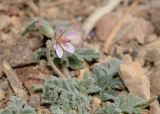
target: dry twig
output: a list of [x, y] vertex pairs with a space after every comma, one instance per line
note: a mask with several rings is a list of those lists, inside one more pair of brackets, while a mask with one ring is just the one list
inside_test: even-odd
[[140, 0], [135, 0], [135, 1], [132, 5], [128, 7], [125, 13], [122, 17], [121, 19], [117, 24], [108, 37], [108, 39], [107, 37], [104, 43], [104, 52], [107, 53], [108, 53], [110, 47], [112, 43], [112, 42], [116, 36], [118, 32], [121, 28], [124, 23], [124, 21], [125, 23], [128, 17], [136, 7]]
[[24, 100], [28, 100], [28, 96], [22, 85], [21, 81], [19, 80], [17, 75], [14, 70], [13, 70], [9, 64], [10, 63], [4, 62], [3, 61], [2, 67], [3, 65], [3, 70], [6, 75], [12, 89], [15, 95], [20, 97], [24, 99]]
[[123, 0], [110, 0], [108, 4], [100, 8], [99, 8], [92, 13], [84, 22], [82, 26], [82, 30], [83, 29], [85, 33], [84, 38], [86, 38], [90, 32], [94, 27], [94, 26], [99, 19], [105, 14], [110, 12], [119, 5], [119, 3]]

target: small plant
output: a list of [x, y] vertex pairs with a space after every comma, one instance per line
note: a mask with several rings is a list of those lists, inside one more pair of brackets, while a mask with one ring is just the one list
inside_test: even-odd
[[[122, 62], [117, 59], [111, 59], [110, 61], [102, 63], [97, 64], [91, 73], [90, 72], [91, 76], [85, 74], [84, 78], [81, 80], [79, 80], [75, 78], [66, 78], [50, 77], [52, 78], [46, 80], [43, 85], [39, 86], [38, 85], [38, 90], [42, 90], [42, 104], [48, 104], [49, 107], [52, 113], [50, 114], [140, 114], [141, 110], [149, 106], [156, 98], [157, 97], [154, 97], [148, 100], [145, 100], [141, 98], [136, 97], [130, 94], [126, 96], [119, 96], [111, 94], [108, 89], [111, 88], [111, 89], [114, 93], [116, 92], [115, 87], [117, 85], [122, 89], [124, 87], [121, 80], [118, 78], [118, 68], [121, 63]], [[12, 97], [11, 100], [6, 108], [0, 112], [0, 114], [35, 114], [35, 110], [22, 101], [21, 99], [16, 97]], [[92, 112], [91, 106], [90, 105], [93, 97], [98, 97], [102, 101], [101, 105], [102, 107], [97, 108], [95, 112]], [[112, 84], [110, 83], [114, 83], [114, 85]], [[116, 77], [113, 76], [117, 75]], [[104, 83], [99, 83], [102, 82]]]
[[[145, 108], [149, 106], [156, 98], [154, 97], [147, 101], [141, 98], [136, 97], [130, 94], [127, 96], [118, 96], [114, 93], [116, 92], [115, 87], [117, 85], [124, 89], [124, 87], [122, 81], [117, 77], [113, 78], [113, 76], [118, 75], [118, 68], [121, 62], [117, 59], [112, 59], [108, 62], [107, 62], [96, 65], [92, 73], [90, 74], [93, 76], [88, 76], [87, 73], [82, 80], [78, 80], [75, 78], [69, 78], [65, 79], [54, 77], [51, 78], [45, 81], [45, 83], [40, 87], [41, 88], [37, 87], [42, 90], [42, 95], [43, 103], [46, 104], [50, 104], [50, 108], [53, 114], [140, 114], [140, 111]], [[90, 108], [91, 99], [94, 97], [99, 97], [102, 102], [102, 104], [107, 104], [97, 109], [95, 113], [91, 112], [91, 106]], [[111, 94], [108, 89], [110, 87], [114, 94]], [[99, 73], [100, 72], [98, 76], [93, 75], [97, 75], [97, 69]], [[110, 84], [112, 81], [115, 85]], [[99, 81], [103, 82], [105, 83], [99, 83]]]
[[24, 35], [29, 32], [36, 30], [37, 30], [48, 38], [46, 42], [46, 47], [37, 49], [33, 55], [33, 59], [36, 63], [37, 62], [39, 61], [41, 57], [46, 56], [49, 64], [55, 72], [55, 73], [61, 77], [65, 77], [65, 75], [59, 71], [58, 67], [64, 68], [68, 67], [74, 69], [82, 68], [83, 66], [84, 61], [88, 61], [90, 62], [97, 59], [101, 56], [101, 53], [97, 53], [90, 49], [83, 48], [77, 49], [71, 44], [71, 40], [76, 38], [79, 37], [78, 32], [71, 29], [70, 30], [68, 26], [61, 24], [57, 24], [53, 29], [53, 27], [49, 25], [49, 23], [44, 20], [37, 18], [33, 18], [30, 22], [26, 27], [22, 35]]
[[9, 103], [8, 102], [8, 106], [3, 110], [2, 109], [2, 113], [1, 111], [0, 114], [36, 114], [35, 109], [26, 104], [26, 103], [19, 98], [15, 96], [12, 96]]
[[[148, 100], [145, 100], [129, 94], [125, 96], [117, 96], [117, 90], [120, 91], [124, 90], [125, 88], [122, 81], [119, 76], [118, 71], [119, 67], [122, 62], [118, 59], [114, 58], [106, 62], [96, 64], [89, 73], [85, 73], [83, 79], [79, 80], [75, 78], [71, 78], [71, 75], [69, 78], [65, 78], [51, 77], [50, 79], [46, 79], [43, 85], [38, 86], [32, 89], [41, 90], [42, 100], [42, 105], [47, 104], [52, 114], [140, 114], [141, 110], [149, 106], [156, 98], [156, 96]], [[61, 77], [66, 77], [58, 68], [67, 67], [73, 69], [78, 69], [83, 67], [83, 63], [86, 62], [90, 63], [96, 60], [101, 57], [101, 53], [96, 53], [93, 49], [82, 48], [76, 49], [70, 42], [73, 38], [77, 38], [77, 32], [70, 29], [62, 24], [56, 25], [54, 29], [49, 23], [41, 19], [37, 18], [33, 18], [27, 26], [24, 31], [22, 35], [35, 30], [43, 34], [47, 39], [46, 43], [46, 47], [42, 47], [36, 50], [34, 54], [33, 53], [33, 58], [34, 62], [38, 62], [42, 57], [46, 57], [49, 64], [56, 73], [58, 75]], [[0, 112], [0, 114], [36, 114], [35, 109], [29, 106], [19, 98], [14, 96], [11, 99], [6, 108]], [[93, 112], [92, 107], [92, 98], [95, 98], [96, 96], [102, 102]]]

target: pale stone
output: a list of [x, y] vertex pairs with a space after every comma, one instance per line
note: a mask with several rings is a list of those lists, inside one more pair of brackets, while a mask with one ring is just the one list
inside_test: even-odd
[[128, 89], [131, 93], [137, 96], [145, 99], [149, 99], [150, 97], [150, 83], [148, 78], [144, 73], [142, 68], [138, 62], [133, 62], [133, 63], [129, 65], [121, 64], [120, 67], [120, 71], [119, 69], [120, 76], [122, 79], [124, 83]]
[[5, 91], [1, 89], [0, 90], [0, 101], [2, 101], [5, 97]]

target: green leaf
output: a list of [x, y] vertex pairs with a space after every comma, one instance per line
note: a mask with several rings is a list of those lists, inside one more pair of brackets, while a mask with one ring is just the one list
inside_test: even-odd
[[49, 26], [51, 25], [46, 21], [39, 18], [31, 18], [30, 21], [25, 28], [22, 34], [23, 35], [27, 34], [29, 32], [33, 31], [34, 29], [39, 31], [41, 33], [49, 38], [55, 37], [54, 36], [54, 31], [52, 27], [53, 26]]
[[67, 66], [73, 69], [79, 69], [83, 67], [82, 63], [84, 63], [80, 60], [79, 59], [79, 58], [73, 54], [73, 55], [67, 57], [66, 63], [67, 61]]
[[106, 103], [106, 105], [102, 108], [98, 109], [96, 112], [96, 114], [122, 114], [120, 110], [117, 108], [115, 104], [111, 103]]
[[99, 56], [100, 58], [102, 54], [101, 53], [97, 53], [93, 50], [89, 48], [80, 48], [76, 50], [75, 54], [79, 59], [80, 60], [82, 61], [85, 60], [90, 62], [99, 58]]
[[35, 27], [35, 25], [38, 21], [40, 19], [36, 18], [31, 18], [30, 21], [26, 26], [22, 34], [23, 36], [27, 34], [27, 33], [32, 31]]
[[[61, 67], [65, 66], [70, 68], [73, 69], [78, 69], [83, 68], [83, 61], [87, 60], [90, 61], [94, 60], [100, 57], [100, 53], [95, 53], [93, 50], [89, 49], [78, 49], [74, 54], [70, 54], [66, 52], [64, 52], [64, 56], [61, 59], [57, 57], [55, 51], [51, 51], [51, 57], [53, 61], [56, 65]], [[35, 62], [39, 62], [42, 57], [44, 57], [45, 59], [46, 55], [46, 49], [44, 48], [40, 48], [36, 50], [33, 55], [33, 61]], [[87, 55], [88, 51], [90, 55]]]
[[118, 75], [117, 77], [118, 73], [119, 66], [122, 62], [120, 60], [113, 58], [115, 59], [112, 59], [107, 62], [101, 63], [95, 66], [95, 68], [93, 68], [93, 77], [96, 83], [96, 85], [100, 87], [101, 88], [100, 97], [102, 100], [106, 100], [112, 98], [112, 96], [115, 96], [115, 93], [114, 89], [119, 88], [117, 89], [121, 89], [121, 90], [125, 88], [122, 81]]
[[140, 113], [140, 109], [138, 108], [136, 108], [136, 106], [143, 103], [144, 101], [145, 103], [145, 100], [141, 98], [137, 97], [134, 96], [129, 94], [126, 98], [126, 96], [121, 96], [116, 98], [114, 104], [115, 102], [115, 104], [121, 111], [123, 113], [134, 114], [132, 113], [139, 114]]
[[29, 106], [19, 98], [15, 96], [12, 96], [9, 103], [8, 102], [8, 106], [3, 110], [2, 109], [2, 113], [1, 111], [0, 114], [36, 114], [35, 109], [33, 109], [33, 108]]
[[145, 100], [141, 98], [133, 96], [134, 95], [129, 94], [128, 96], [123, 96], [115, 97], [114, 102], [115, 103], [110, 103], [109, 105], [105, 104], [107, 105], [102, 108], [97, 110], [96, 114], [140, 114], [141, 109], [137, 107], [136, 106], [141, 104], [145, 102]]
[[44, 20], [42, 21], [41, 21], [37, 24], [40, 24], [37, 26], [40, 26], [39, 30], [41, 33], [49, 38], [53, 38], [54, 36], [54, 31], [52, 27], [53, 26], [49, 26], [51, 25], [46, 21]]
[[78, 86], [77, 81], [76, 79], [63, 79], [54, 77], [49, 80], [45, 81], [45, 82], [42, 88], [43, 94], [43, 100], [46, 104], [47, 103], [51, 104], [51, 107], [52, 113], [57, 114], [71, 114], [71, 113], [74, 109], [77, 113], [78, 114], [89, 114], [89, 111], [90, 97], [86, 94], [80, 91], [78, 90], [80, 90]]
[[90, 76], [89, 77], [87, 73], [86, 75], [85, 75], [83, 80], [78, 81], [78, 86], [80, 90], [81, 91], [89, 94], [93, 93], [97, 93], [100, 92], [101, 88], [100, 88], [95, 84], [95, 80]]
[[46, 55], [46, 49], [44, 48], [40, 48], [38, 49], [34, 52], [32, 56], [33, 62], [39, 62], [41, 58], [41, 57], [45, 57]]

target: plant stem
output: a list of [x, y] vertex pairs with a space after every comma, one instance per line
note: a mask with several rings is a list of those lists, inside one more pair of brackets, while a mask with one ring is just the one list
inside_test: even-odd
[[65, 76], [70, 77], [71, 77], [71, 75], [67, 67], [64, 66], [62, 69], [63, 74], [65, 74]]
[[42, 91], [42, 85], [35, 85], [30, 89], [34, 92]]
[[56, 67], [51, 58], [50, 55], [51, 48], [47, 48], [46, 53], [47, 59], [50, 66], [51, 64], [51, 67], [59, 77], [61, 77], [65, 78], [65, 75]]
[[152, 96], [151, 98], [143, 103], [140, 104], [134, 107], [136, 107], [142, 109], [146, 108], [147, 107], [153, 102], [157, 99], [157, 96]]

